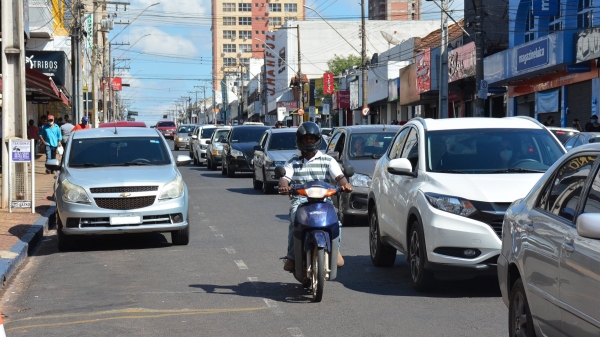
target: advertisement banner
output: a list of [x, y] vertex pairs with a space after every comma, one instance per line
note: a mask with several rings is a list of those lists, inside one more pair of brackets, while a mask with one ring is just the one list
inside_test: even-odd
[[431, 90], [431, 49], [426, 49], [416, 55], [416, 70], [417, 72], [416, 77], [417, 93], [420, 94]]
[[593, 28], [586, 29], [580, 32], [575, 35], [576, 53], [576, 62], [582, 62], [588, 60], [595, 59], [600, 57], [600, 27], [595, 27]]
[[549, 64], [549, 41], [546, 37], [546, 39], [541, 40], [523, 47], [517, 48], [516, 54], [517, 58], [517, 72], [519, 72]]
[[397, 101], [399, 98], [399, 86], [400, 78], [394, 78], [396, 79], [389, 80], [388, 83], [388, 102]]
[[533, 0], [533, 16], [555, 16], [559, 15], [560, 0]]
[[538, 77], [529, 81], [525, 81], [513, 86], [508, 86], [507, 97], [510, 98], [527, 94], [544, 91], [555, 88], [592, 79], [598, 77], [598, 69], [594, 61], [591, 64], [591, 71], [584, 73], [570, 73], [564, 70], [554, 74]]
[[323, 94], [325, 95], [329, 95], [333, 94], [335, 88], [334, 87], [334, 74], [329, 72], [328, 73], [324, 73], [323, 78]]
[[275, 42], [275, 35], [272, 33], [265, 35], [265, 42], [266, 40], [264, 55], [266, 75], [266, 88], [268, 96], [275, 96], [276, 92], [276, 66], [278, 59], [277, 55], [273, 51], [275, 47], [274, 40]]
[[535, 100], [536, 108], [535, 106], [536, 113], [551, 113], [559, 111], [559, 90], [556, 89], [544, 92], [535, 92]]
[[70, 90], [70, 64], [66, 55], [63, 51], [38, 51], [26, 50], [25, 66], [40, 72], [47, 76], [51, 77], [54, 82], [57, 86], [66, 88]]
[[122, 91], [122, 79], [119, 77], [114, 77], [111, 82], [112, 90], [115, 91]]
[[341, 90], [343, 91], [338, 91], [334, 93], [333, 98], [333, 108], [336, 109], [346, 109], [350, 108], [350, 91], [348, 90]]
[[277, 108], [281, 107], [285, 108], [289, 111], [290, 110], [294, 110], [298, 108], [298, 102], [297, 100], [295, 101], [278, 101], [276, 104]]
[[476, 55], [475, 42], [470, 43], [462, 46], [448, 52], [448, 83], [469, 77], [475, 76], [476, 66]]

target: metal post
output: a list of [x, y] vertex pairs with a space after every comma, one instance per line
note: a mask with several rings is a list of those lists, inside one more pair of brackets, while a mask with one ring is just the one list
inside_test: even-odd
[[1, 0], [1, 11], [2, 44], [1, 48], [3, 83], [2, 88], [3, 108], [2, 136], [2, 208], [7, 208], [9, 204], [9, 183], [11, 177], [8, 173], [9, 165], [9, 152], [5, 141], [16, 136], [26, 140], [26, 90], [25, 57], [23, 9], [23, 0]]
[[[300, 31], [299, 24], [296, 25], [297, 34], [297, 38], [298, 60], [298, 78], [299, 92], [299, 96], [298, 109], [302, 109], [304, 108], [303, 103], [303, 77], [301, 69], [301, 48]], [[303, 120], [303, 116], [299, 116], [301, 120], [297, 121], [299, 126], [301, 124]]]
[[362, 46], [361, 55], [362, 61], [361, 59], [362, 69], [362, 110], [368, 109], [368, 78], [367, 66], [366, 43], [366, 30], [364, 0], [361, 0], [361, 30]]
[[[478, 91], [481, 83], [484, 78], [483, 57], [484, 42], [483, 37], [483, 25], [482, 0], [474, 0], [475, 12], [475, 29], [474, 27], [476, 38], [476, 92]], [[476, 117], [484, 117], [484, 99], [481, 99], [477, 94], [476, 103]]]
[[440, 51], [440, 88], [438, 106], [439, 113], [438, 118], [448, 118], [448, 51], [447, 47], [448, 43], [448, 19], [447, 8], [448, 10], [447, 0], [441, 0], [441, 5], [442, 9], [441, 14], [441, 30], [442, 28]]
[[[94, 118], [92, 122], [93, 127], [97, 127], [98, 119], [98, 99], [96, 83], [97, 67], [97, 57], [96, 51], [98, 46], [97, 29], [98, 22], [97, 21], [97, 10], [98, 6], [97, 2], [93, 2], [92, 21], [92, 50], [91, 73], [91, 84], [92, 104], [92, 108], [94, 112]], [[76, 122], [75, 115], [70, 117]]]

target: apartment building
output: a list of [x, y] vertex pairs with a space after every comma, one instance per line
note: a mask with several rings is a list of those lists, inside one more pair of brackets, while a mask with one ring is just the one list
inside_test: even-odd
[[397, 20], [420, 20], [420, 0], [368, 0], [368, 16], [369, 20], [388, 20], [392, 21]]
[[220, 82], [226, 73], [240, 73], [240, 65], [249, 65], [249, 58], [263, 58], [265, 34], [279, 28], [288, 20], [304, 20], [305, 16], [304, 6], [305, 0], [213, 0], [212, 5], [212, 45], [213, 83], [215, 90], [220, 90]]

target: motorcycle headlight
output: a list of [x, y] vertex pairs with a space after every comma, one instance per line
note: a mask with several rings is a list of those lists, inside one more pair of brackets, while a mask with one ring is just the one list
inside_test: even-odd
[[64, 201], [70, 202], [88, 204], [92, 204], [84, 188], [80, 186], [71, 183], [65, 179], [62, 183], [62, 196]]
[[243, 152], [242, 152], [238, 150], [232, 149], [231, 151], [231, 155], [234, 157], [242, 157], [244, 156]]
[[173, 180], [164, 185], [159, 196], [159, 200], [172, 199], [177, 198], [182, 196], [184, 192], [184, 187], [182, 177], [178, 176]]
[[475, 207], [470, 201], [463, 199], [451, 196], [441, 195], [430, 193], [425, 193], [426, 198], [432, 206], [443, 211], [467, 217], [477, 211]]
[[367, 175], [355, 173], [353, 176], [351, 176], [349, 181], [351, 185], [355, 186], [356, 187], [370, 187], [372, 179]]

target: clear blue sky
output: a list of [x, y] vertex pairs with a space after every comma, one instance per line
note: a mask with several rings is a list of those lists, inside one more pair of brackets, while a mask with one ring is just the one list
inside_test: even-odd
[[[212, 96], [211, 79], [212, 49], [210, 0], [131, 0], [126, 12], [121, 5], [114, 22], [130, 22], [134, 20], [130, 25], [115, 24], [115, 28], [109, 36], [109, 40], [122, 31], [112, 42], [117, 43], [130, 43], [130, 45], [113, 47], [112, 57], [124, 59], [116, 61], [116, 66], [130, 69], [116, 69], [117, 76], [123, 77], [123, 82], [132, 85], [123, 89], [122, 96], [129, 105], [129, 110], [139, 111], [139, 116], [135, 119], [153, 125], [170, 109], [174, 109], [175, 101], [183, 96], [196, 98], [196, 90], [200, 101], [203, 97], [203, 89], [194, 86], [206, 86], [206, 97]], [[328, 20], [355, 20], [360, 18], [361, 9], [359, 0], [306, 0], [306, 4], [315, 9]], [[431, 2], [423, 1], [422, 12], [424, 19], [436, 20], [440, 19], [440, 9]], [[454, 0], [449, 7], [457, 11], [453, 16], [457, 19], [462, 17], [463, 0]], [[307, 11], [306, 18], [318, 18], [316, 14]], [[145, 10], [148, 6], [159, 1], [162, 3]], [[109, 12], [114, 13], [114, 6], [109, 6]], [[364, 0], [367, 7], [368, 0]]]

